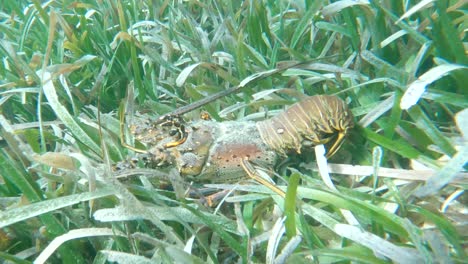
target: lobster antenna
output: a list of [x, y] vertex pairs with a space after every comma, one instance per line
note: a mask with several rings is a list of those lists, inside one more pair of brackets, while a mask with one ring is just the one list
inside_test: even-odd
[[335, 57], [342, 55], [333, 55], [309, 60], [303, 62], [299, 62], [287, 63], [274, 69], [258, 73], [253, 74], [246, 78], [238, 85], [204, 98], [185, 106], [180, 107], [169, 113], [165, 114], [161, 116], [156, 120], [155, 124], [159, 124], [165, 121], [168, 117], [173, 116], [178, 116], [194, 110], [198, 108], [214, 101], [218, 99], [228, 95], [237, 93], [244, 88], [250, 85], [254, 81], [259, 81], [267, 78], [273, 75], [298, 66], [310, 64], [312, 62], [318, 61]]

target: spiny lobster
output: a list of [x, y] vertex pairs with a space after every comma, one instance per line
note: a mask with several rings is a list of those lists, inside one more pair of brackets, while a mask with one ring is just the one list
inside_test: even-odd
[[281, 113], [269, 119], [257, 122], [247, 121], [229, 121], [221, 122], [202, 120], [192, 122], [185, 124], [176, 118], [170, 118], [160, 125], [149, 124], [138, 127], [135, 133], [138, 140], [147, 145], [146, 155], [149, 166], [163, 169], [176, 167], [183, 178], [199, 182], [223, 183], [234, 182], [246, 177], [248, 172], [245, 166], [246, 161], [268, 169], [273, 169], [275, 165], [281, 158], [292, 152], [300, 153], [302, 149], [325, 143], [328, 147], [327, 157], [334, 155], [341, 145], [348, 131], [354, 126], [353, 117], [346, 103], [337, 96], [325, 95], [315, 95], [307, 98], [293, 105]]

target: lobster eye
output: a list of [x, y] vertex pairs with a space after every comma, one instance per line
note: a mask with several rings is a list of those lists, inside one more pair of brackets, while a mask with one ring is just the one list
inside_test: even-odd
[[176, 134], [180, 131], [177, 129], [172, 129], [169, 131], [169, 135], [171, 136], [173, 136], [178, 135]]

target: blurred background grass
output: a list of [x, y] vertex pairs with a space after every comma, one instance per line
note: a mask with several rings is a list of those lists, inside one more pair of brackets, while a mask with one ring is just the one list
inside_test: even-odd
[[[297, 261], [322, 263], [341, 262], [373, 263], [390, 262], [463, 262], [466, 252], [466, 177], [468, 116], [467, 75], [466, 32], [467, 26], [465, 1], [243, 1], [31, 1], [3, 1], [0, 7], [0, 123], [1, 127], [0, 180], [0, 258], [27, 263], [51, 252], [47, 261], [71, 263], [118, 261], [219, 263], [240, 262], [277, 263]], [[337, 166], [346, 164], [370, 166], [372, 173], [364, 173], [361, 167], [351, 167], [350, 176], [333, 175], [338, 192], [325, 187], [316, 170], [313, 157], [278, 173], [291, 181], [287, 192], [297, 193], [301, 203], [290, 196], [284, 201], [262, 186], [246, 184], [235, 188], [243, 190], [217, 210], [206, 208], [194, 201], [175, 197], [175, 192], [162, 189], [155, 179], [156, 172], [138, 171], [128, 173], [139, 178], [124, 184], [116, 180], [111, 170], [113, 163], [133, 157], [134, 153], [120, 145], [118, 109], [123, 100], [134, 110], [155, 117], [251, 79], [252, 75], [273, 69], [292, 61], [311, 61], [306, 66], [288, 70], [259, 81], [253, 81], [239, 93], [222, 98], [184, 116], [186, 120], [196, 119], [201, 109], [208, 112], [215, 120], [260, 120], [267, 110], [279, 109], [300, 99], [301, 95], [337, 94], [349, 104], [359, 125], [351, 133], [342, 149], [332, 160]], [[389, 178], [385, 168], [393, 168], [396, 179]], [[62, 235], [63, 244], [53, 239]], [[56, 251], [47, 245], [60, 245]]]

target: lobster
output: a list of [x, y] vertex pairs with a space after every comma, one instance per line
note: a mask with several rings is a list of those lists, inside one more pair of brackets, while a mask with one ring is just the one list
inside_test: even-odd
[[134, 131], [137, 140], [147, 145], [147, 149], [144, 153], [148, 166], [161, 169], [168, 168], [177, 168], [183, 178], [197, 182], [223, 183], [239, 181], [252, 173], [247, 164], [254, 164], [272, 170], [277, 163], [291, 152], [301, 153], [303, 149], [317, 145], [324, 144], [328, 146], [327, 157], [334, 155], [341, 145], [349, 130], [354, 127], [353, 116], [346, 103], [337, 96], [329, 95], [317, 95], [307, 97], [303, 100], [294, 104], [281, 113], [267, 120], [255, 122], [251, 121], [231, 121], [219, 122], [208, 120], [200, 120], [185, 124], [178, 117], [170, 117], [160, 124], [151, 124], [141, 125]]

